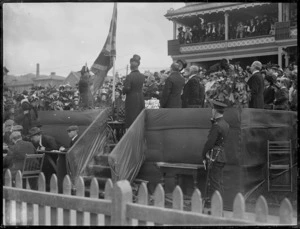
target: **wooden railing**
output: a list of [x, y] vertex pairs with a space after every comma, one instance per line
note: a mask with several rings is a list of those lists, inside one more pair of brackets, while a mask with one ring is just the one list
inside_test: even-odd
[[133, 204], [133, 198], [132, 189], [128, 180], [118, 181], [113, 185], [110, 179], [108, 180], [105, 187], [105, 195], [104, 199], [98, 199], [99, 189], [96, 178], [92, 180], [90, 188], [90, 197], [84, 197], [85, 186], [82, 177], [78, 178], [76, 184], [76, 194], [71, 196], [71, 182], [68, 175], [65, 176], [63, 183], [63, 194], [57, 194], [57, 178], [53, 174], [51, 178], [51, 187], [50, 192], [45, 192], [45, 178], [42, 172], [38, 180], [38, 191], [27, 189], [22, 189], [22, 175], [19, 170], [13, 182], [10, 171], [8, 169], [5, 174], [5, 186], [3, 186], [3, 225], [154, 225], [187, 225], [270, 225], [285, 224], [289, 225], [293, 224], [293, 210], [290, 202], [287, 198], [282, 201], [279, 212], [279, 216], [276, 221], [272, 221], [268, 215], [268, 207], [265, 198], [260, 196], [256, 203], [255, 215], [254, 219], [248, 217], [245, 211], [245, 202], [244, 197], [239, 193], [234, 200], [232, 216], [224, 216], [222, 199], [218, 191], [213, 194], [212, 199], [211, 216], [203, 213], [201, 193], [196, 188], [191, 198], [191, 211], [183, 211], [183, 195], [179, 185], [175, 188], [172, 194], [173, 200], [173, 209], [165, 208], [165, 194], [162, 186], [158, 184], [153, 195], [154, 203], [151, 207], [148, 203], [149, 197], [147, 188], [145, 183], [142, 183], [138, 190], [137, 201]]

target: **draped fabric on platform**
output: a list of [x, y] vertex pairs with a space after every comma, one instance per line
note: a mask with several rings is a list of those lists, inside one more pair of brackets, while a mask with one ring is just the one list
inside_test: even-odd
[[109, 108], [106, 109], [101, 111], [101, 112], [90, 125], [83, 133], [75, 143], [69, 150], [67, 153], [67, 158], [68, 174], [69, 174], [73, 184], [75, 184], [76, 180], [79, 176], [83, 175], [85, 169], [95, 155], [104, 154], [104, 147], [107, 140], [107, 120], [109, 113]]
[[109, 156], [109, 160], [108, 161], [111, 168], [112, 174], [112, 178], [114, 182], [126, 179], [132, 182], [138, 174], [141, 167], [145, 159], [146, 144], [144, 135], [145, 131], [145, 117], [147, 111], [143, 110], [134, 121], [132, 126], [126, 131], [126, 135], [124, 135]]
[[97, 91], [101, 87], [108, 72], [112, 67], [113, 65], [113, 59], [116, 55], [116, 39], [117, 17], [117, 3], [114, 3], [114, 7], [108, 36], [102, 50], [97, 58], [91, 68], [91, 70], [95, 75], [94, 81], [92, 86], [91, 89], [93, 96]]

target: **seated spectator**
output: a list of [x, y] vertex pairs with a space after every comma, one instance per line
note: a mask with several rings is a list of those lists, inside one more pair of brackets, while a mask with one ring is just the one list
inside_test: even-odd
[[179, 31], [177, 36], [177, 40], [178, 39], [180, 44], [185, 44], [185, 32], [183, 31], [183, 27], [179, 27], [178, 30]]
[[274, 109], [277, 110], [288, 110], [289, 107], [288, 106], [289, 95], [287, 87], [287, 81], [283, 78], [278, 78], [277, 81], [278, 82], [274, 85], [275, 91]]
[[266, 75], [264, 79], [265, 88], [264, 91], [264, 109], [268, 109], [273, 110], [274, 103], [275, 97], [275, 91], [273, 85], [273, 79], [271, 75]]
[[8, 145], [8, 146], [12, 144], [10, 140], [10, 135], [11, 135], [14, 123], [14, 121], [9, 119], [10, 120], [6, 120], [4, 124], [3, 137], [3, 142]]
[[[10, 169], [12, 176], [13, 179], [15, 179], [15, 176], [18, 170], [22, 171], [26, 154], [33, 154], [37, 153], [35, 148], [31, 142], [23, 141], [22, 138], [21, 134], [19, 131], [15, 131], [10, 135], [10, 139], [14, 145], [9, 148], [7, 156], [4, 157], [3, 162], [3, 168], [8, 169]], [[30, 182], [31, 188], [33, 189], [37, 188], [33, 185], [35, 183]]]
[[[48, 135], [42, 134], [42, 132], [38, 127], [34, 127], [29, 130], [29, 139], [30, 137], [32, 143], [37, 150], [44, 151], [52, 151], [59, 150], [59, 147], [54, 137]], [[50, 183], [51, 175], [56, 172], [56, 168], [57, 154], [46, 154], [45, 157], [43, 166], [42, 171], [44, 173], [46, 180], [46, 190], [50, 190]]]
[[67, 129], [68, 136], [70, 139], [71, 140], [69, 146], [66, 148], [62, 146], [59, 149], [59, 151], [66, 152], [71, 148], [78, 139], [79, 137], [78, 133], [79, 129], [77, 125], [72, 125], [74, 126], [69, 126]]
[[185, 38], [185, 43], [188, 44], [192, 43], [192, 35], [191, 28], [190, 27], [186, 27]]

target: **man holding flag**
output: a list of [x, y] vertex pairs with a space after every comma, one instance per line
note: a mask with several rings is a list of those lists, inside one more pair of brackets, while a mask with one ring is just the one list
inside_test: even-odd
[[[114, 66], [116, 55], [116, 38], [117, 16], [117, 3], [114, 3], [114, 8], [108, 36], [102, 50], [97, 58], [91, 68], [91, 70], [95, 75], [95, 76], [91, 90], [91, 91], [94, 97], [96, 93], [99, 89], [100, 89], [103, 84], [104, 80], [107, 75], [108, 71]], [[113, 86], [113, 101], [114, 103], [115, 93], [115, 68], [113, 68], [114, 85]]]

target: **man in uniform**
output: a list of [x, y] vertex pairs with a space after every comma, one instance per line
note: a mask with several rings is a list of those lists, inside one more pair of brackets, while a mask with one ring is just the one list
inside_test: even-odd
[[[224, 150], [224, 145], [226, 141], [229, 131], [229, 124], [224, 120], [223, 115], [225, 109], [227, 105], [218, 101], [211, 100], [212, 110], [212, 119], [211, 117], [212, 126], [209, 133], [207, 141], [204, 146], [202, 153], [202, 157], [204, 165], [207, 171], [207, 185], [206, 183], [204, 198], [211, 197], [216, 190], [218, 190], [223, 198], [223, 168], [226, 163], [226, 158]], [[209, 181], [209, 190], [207, 187]]]
[[123, 94], [126, 94], [125, 107], [125, 124], [126, 128], [129, 128], [139, 114], [145, 107], [144, 97], [142, 92], [144, 81], [145, 83], [145, 75], [141, 74], [138, 69], [140, 62], [141, 57], [138, 55], [134, 55], [130, 60], [130, 64], [131, 74], [127, 75], [125, 80], [123, 90]]

